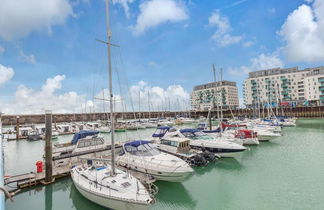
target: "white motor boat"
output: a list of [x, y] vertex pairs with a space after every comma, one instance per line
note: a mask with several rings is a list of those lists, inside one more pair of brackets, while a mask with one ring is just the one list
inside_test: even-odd
[[89, 200], [98, 204], [105, 207], [109, 207], [110, 209], [141, 210], [149, 209], [149, 206], [153, 204], [154, 200], [143, 184], [130, 174], [116, 168], [115, 174], [112, 174], [110, 165], [103, 165], [97, 166], [93, 165], [89, 166], [80, 165], [71, 169], [71, 177], [75, 186], [80, 193]]
[[258, 140], [261, 141], [269, 141], [274, 138], [282, 136], [280, 133], [274, 133], [274, 132], [262, 129], [256, 129], [256, 131], [258, 135]]
[[163, 126], [158, 128], [156, 132], [151, 136], [154, 138], [170, 138], [175, 137], [186, 138], [190, 139], [190, 147], [194, 149], [198, 149], [204, 151], [208, 151], [216, 154], [222, 157], [234, 157], [244, 152], [247, 148], [241, 145], [231, 142], [219, 139], [216, 140], [212, 137], [196, 129], [186, 129], [176, 130], [167, 126]]
[[74, 134], [73, 138], [70, 142], [61, 144], [58, 143], [53, 145], [53, 155], [54, 165], [59, 166], [66, 165], [70, 163], [72, 164], [78, 161], [78, 157], [88, 157], [95, 154], [98, 156], [103, 155], [108, 152], [106, 151], [111, 149], [111, 146], [105, 143], [104, 139], [98, 135], [100, 131], [90, 130], [84, 130]]
[[148, 174], [154, 177], [155, 179], [160, 180], [174, 182], [180, 182], [184, 180], [193, 173], [193, 169], [189, 165], [188, 163], [181, 159], [173, 155], [162, 152], [155, 148], [156, 147], [149, 142], [151, 141], [138, 140], [123, 144], [123, 150], [116, 160], [116, 163], [122, 166], [132, 170]]

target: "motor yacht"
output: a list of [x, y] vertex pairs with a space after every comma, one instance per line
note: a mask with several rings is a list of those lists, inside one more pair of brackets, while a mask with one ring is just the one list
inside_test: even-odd
[[189, 166], [187, 162], [173, 155], [160, 151], [153, 145], [149, 141], [141, 140], [134, 141], [123, 144], [122, 151], [116, 160], [117, 164], [126, 168], [140, 172], [148, 174], [154, 177], [155, 179], [160, 180], [174, 182], [180, 182], [184, 180], [193, 173], [193, 169]]

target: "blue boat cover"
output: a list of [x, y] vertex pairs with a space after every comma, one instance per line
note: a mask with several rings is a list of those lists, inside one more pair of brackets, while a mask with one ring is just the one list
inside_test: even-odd
[[165, 130], [163, 129], [169, 130], [170, 128], [170, 126], [160, 126], [156, 129], [158, 129]]
[[[159, 126], [155, 132], [155, 133], [152, 134], [152, 137], [163, 137], [167, 131], [169, 131], [171, 127], [167, 126]], [[158, 130], [162, 130], [161, 131], [157, 133]]]
[[197, 132], [200, 130], [196, 129], [189, 128], [185, 129], [181, 129], [180, 131], [181, 133], [186, 132], [195, 133], [193, 132]]
[[92, 136], [100, 133], [98, 132], [100, 131], [92, 130], [83, 130], [81, 131], [80, 131], [74, 134], [73, 138], [71, 142], [73, 144], [77, 144], [78, 140], [84, 138], [88, 136]]
[[219, 133], [221, 130], [219, 126], [217, 129], [211, 130], [202, 130], [203, 133]]
[[130, 146], [137, 147], [141, 145], [150, 143], [150, 141], [140, 140], [136, 140], [125, 144], [125, 146]]

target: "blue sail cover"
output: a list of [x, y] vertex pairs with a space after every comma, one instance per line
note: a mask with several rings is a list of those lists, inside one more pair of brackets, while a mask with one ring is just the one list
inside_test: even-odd
[[99, 134], [99, 131], [93, 130], [83, 130], [81, 131], [80, 131], [74, 134], [73, 138], [71, 142], [72, 144], [76, 144], [80, 138], [81, 139], [84, 138], [88, 136], [91, 136]]
[[188, 133], [194, 133], [200, 131], [198, 129], [194, 129], [189, 128], [185, 129], [181, 129], [180, 132], [182, 133], [186, 132], [185, 133], [187, 132]]
[[169, 131], [171, 127], [167, 126], [162, 126], [158, 127], [156, 131], [152, 134], [152, 137], [163, 137], [167, 131]]
[[150, 143], [150, 141], [140, 140], [136, 140], [125, 144], [125, 146], [130, 146], [137, 147], [141, 145]]

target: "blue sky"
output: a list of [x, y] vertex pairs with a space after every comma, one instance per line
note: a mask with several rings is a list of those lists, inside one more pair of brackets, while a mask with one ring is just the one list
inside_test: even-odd
[[[320, 32], [323, 28], [324, 17], [319, 11], [323, 11], [323, 0], [289, 0], [285, 1], [275, 0], [207, 0], [203, 1], [193, 0], [113, 0], [111, 10], [112, 41], [122, 47], [113, 49], [113, 67], [115, 71], [115, 93], [123, 97], [130, 88], [136, 96], [136, 91], [141, 91], [142, 97], [151, 91], [163, 103], [154, 102], [155, 110], [166, 105], [166, 98], [171, 101], [173, 108], [187, 108], [188, 97], [194, 85], [212, 81], [211, 65], [215, 64], [218, 69], [223, 68], [223, 79], [236, 81], [242, 96], [242, 83], [248, 72], [265, 68], [298, 66], [302, 68], [323, 65], [324, 61], [323, 55], [315, 52], [324, 52], [324, 39]], [[106, 40], [105, 29], [105, 5], [103, 0], [52, 0], [47, 4], [39, 0], [26, 1], [10, 0], [1, 0], [4, 2], [0, 16], [0, 77], [0, 105], [5, 113], [28, 113], [40, 112], [47, 107], [57, 112], [79, 111], [82, 103], [93, 106], [93, 96], [100, 94], [101, 89], [107, 87], [107, 51], [104, 45], [95, 41], [96, 38]], [[133, 102], [138, 103], [137, 97], [133, 95]], [[298, 34], [298, 39], [290, 35], [294, 33]], [[123, 90], [119, 91], [120, 82]], [[143, 105], [143, 109], [149, 108]]]

